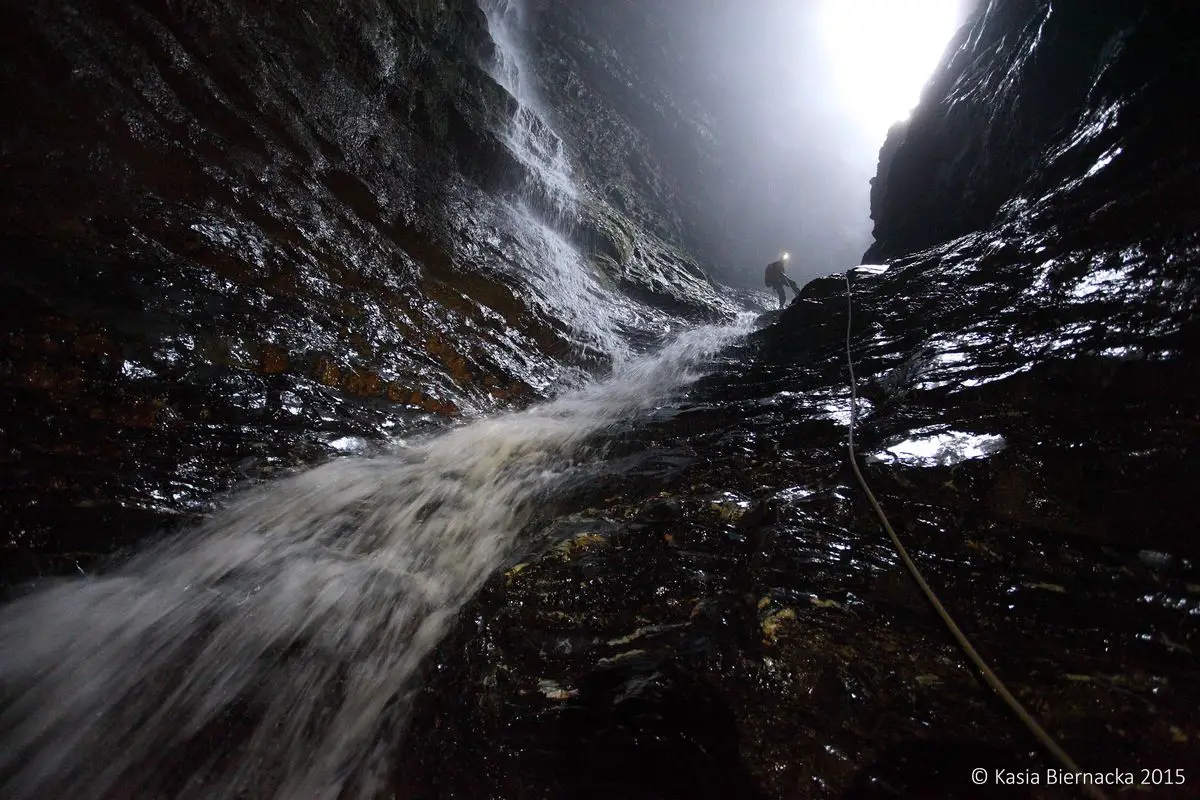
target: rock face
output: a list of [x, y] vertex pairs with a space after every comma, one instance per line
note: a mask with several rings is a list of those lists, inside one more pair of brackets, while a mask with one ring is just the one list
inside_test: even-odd
[[[492, 75], [500, 55], [484, 11], [471, 0], [406, 3], [358, 0], [337, 7], [296, 9], [287, 4], [30, 3], [5, 7], [4, 145], [5, 186], [0, 201], [6, 268], [0, 282], [7, 332], [0, 345], [0, 406], [7, 417], [1, 449], [11, 492], [0, 506], [0, 523], [18, 532], [21, 568], [74, 569], [73, 561], [42, 563], [41, 552], [94, 552], [93, 529], [140, 531], [183, 512], [199, 511], [213, 493], [237, 481], [352, 449], [384, 435], [439, 424], [437, 420], [529, 402], [600, 367], [635, 328], [648, 340], [681, 320], [727, 316], [729, 309], [679, 240], [652, 219], [585, 193], [564, 224], [527, 205], [545, 178], [525, 159], [512, 133], [520, 104]], [[70, 518], [81, 540], [51, 545], [42, 537]]]
[[[1068, 176], [1092, 179], [1085, 190], [1090, 199], [1093, 183], [1167, 181], [1177, 188], [1162, 195], [1169, 214], [1176, 201], [1174, 192], [1194, 183], [1194, 166], [1164, 158], [1153, 147], [1171, 153], [1190, 144], [1185, 138], [1195, 126], [1197, 89], [1189, 77], [1198, 65], [1186, 3], [1145, 4], [1115, 0], [1096, 3], [1052, 3], [1041, 0], [989, 0], [973, 23], [963, 28], [942, 69], [929, 86], [927, 96], [906, 126], [894, 129], [882, 152], [871, 200], [875, 242], [863, 259], [869, 263], [887, 260], [1024, 213], [1010, 201], [1032, 202], [1060, 189]], [[1170, 171], [1140, 174], [1166, 165]]]
[[531, 46], [552, 117], [576, 149], [590, 181], [607, 202], [665, 240], [713, 261], [718, 246], [705, 234], [700, 211], [702, 177], [718, 157], [712, 117], [694, 103], [684, 102], [671, 79], [684, 67], [682, 45], [671, 35], [668, 6], [658, 2], [638, 3], [621, 2], [568, 4], [533, 2], [527, 22]]

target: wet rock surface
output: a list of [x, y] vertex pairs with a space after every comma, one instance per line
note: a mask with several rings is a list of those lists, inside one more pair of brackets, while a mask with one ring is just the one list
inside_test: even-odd
[[[410, 796], [655, 797], [963, 796], [973, 767], [1042, 771], [1047, 764], [1025, 733], [976, 677], [908, 577], [849, 472], [845, 450], [849, 403], [844, 351], [845, 286], [840, 276], [811, 283], [779, 321], [730, 354], [688, 399], [605, 444], [626, 456], [590, 478], [575, 515], [539, 533], [545, 541], [493, 579], [434, 662], [401, 781]], [[859, 446], [864, 468], [890, 518], [949, 608], [993, 666], [1087, 770], [1170, 762], [1193, 772], [1200, 764], [1194, 719], [1200, 578], [1188, 494], [1200, 476], [1195, 447], [1200, 404], [1194, 373], [1197, 350], [1187, 328], [1163, 325], [1155, 286], [1187, 284], [1197, 256], [1193, 243], [1159, 259], [1131, 262], [1126, 278], [1092, 292], [1084, 275], [1073, 303], [1010, 279], [1051, 272], [1034, 241], [1002, 266], [987, 258], [999, 239], [983, 234], [895, 264], [886, 273], [854, 272], [854, 354], [860, 381]], [[1127, 354], [1129, 329], [1093, 325], [1119, 290], [1124, 313], [1140, 322], [1137, 357]], [[1155, 788], [1155, 796], [1189, 796], [1190, 788]], [[1031, 796], [1071, 796], [1071, 792], [1037, 787]]]
[[677, 73], [693, 65], [681, 39], [671, 31], [670, 4], [656, 3], [532, 3], [529, 11], [530, 43], [553, 120], [573, 144], [597, 194], [662, 239], [704, 259], [711, 267], [719, 268], [719, 247], [699, 210], [709, 199], [701, 188], [703, 175], [714, 167], [718, 154], [714, 118], [707, 110], [678, 91]]
[[8, 322], [0, 344], [0, 451], [6, 477], [0, 519], [7, 531], [5, 571], [16, 576], [87, 569], [96, 556], [173, 520], [202, 512], [215, 494], [238, 484], [469, 416], [528, 403], [605, 369], [609, 355], [561, 306], [586, 303], [579, 285], [533, 280], [555, 269], [586, 269], [562, 258], [591, 258], [602, 291], [625, 292], [624, 325], [652, 339], [682, 321], [721, 317], [731, 310], [691, 259], [618, 210], [591, 201], [561, 233], [523, 204], [540, 178], [515, 156], [506, 137], [518, 103], [487, 71], [497, 52], [484, 13], [474, 2], [384, 3], [367, 1], [298, 12], [285, 4], [29, 3], [3, 9], [6, 129], [2, 160], [7, 180], [0, 201], [5, 269], [0, 277], [0, 312]]
[[[1102, 215], [1106, 209], [1095, 201], [1095, 184], [1119, 182], [1153, 188], [1142, 200], [1170, 215], [1178, 197], [1186, 209], [1197, 178], [1195, 158], [1179, 157], [1181, 149], [1194, 153], [1192, 141], [1197, 125], [1197, 88], [1191, 78], [1200, 62], [1200, 50], [1190, 32], [1191, 6], [1178, 0], [1149, 5], [1121, 0], [1092, 3], [1051, 3], [1044, 0], [996, 0], [981, 4], [976, 21], [964, 27], [911, 119], [891, 130], [870, 195], [875, 242], [865, 256], [870, 263], [890, 259], [1024, 214], [1024, 205], [1087, 185], [1083, 202]], [[1152, 229], [1156, 214], [1148, 208], [1123, 216], [1123, 224]]]

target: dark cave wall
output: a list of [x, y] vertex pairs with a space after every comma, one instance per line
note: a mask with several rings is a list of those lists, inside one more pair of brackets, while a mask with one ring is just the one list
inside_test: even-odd
[[1126, 145], [1109, 169], [1114, 173], [1150, 167], [1176, 145], [1186, 145], [1180, 132], [1195, 130], [1195, 106], [1196, 42], [1189, 34], [1192, 9], [1183, 1], [1143, 3], [1126, 0], [1051, 3], [1046, 0], [992, 0], [981, 6], [975, 19], [961, 31], [944, 64], [908, 123], [895, 129], [883, 147], [870, 198], [875, 240], [864, 260], [884, 261], [991, 225], [1014, 197], [1040, 198], [1070, 179], [1082, 179], [1111, 147]]
[[[1195, 8], [1184, 2], [1047, 3], [1030, 0], [992, 0], [962, 35], [907, 126], [897, 126], [883, 149], [873, 194], [877, 241], [864, 259], [891, 265], [878, 280], [863, 282], [859, 304], [886, 307], [897, 297], [905, 297], [904, 310], [890, 325], [906, 363], [863, 368], [880, 399], [880, 428], [921, 408], [931, 424], [956, 417], [976, 421], [992, 411], [992, 397], [981, 401], [954, 380], [934, 381], [943, 342], [953, 341], [970, 353], [963, 361], [975, 369], [985, 349], [1014, 376], [1026, 370], [1022, 416], [1039, 431], [1018, 454], [1038, 488], [1014, 493], [1013, 512], [1032, 522], [1047, 508], [1062, 508], [1057, 534], [1190, 552], [1196, 547], [1182, 487], [1196, 480], [1197, 361], [1200, 357], [1200, 207], [1200, 85], [1200, 43], [1190, 22]], [[807, 293], [840, 294], [840, 276], [807, 286]], [[896, 394], [893, 384], [911, 371], [921, 391]], [[995, 384], [1019, 386], [1012, 376]]]
[[[547, 266], [519, 202], [532, 177], [506, 143], [517, 102], [487, 73], [495, 49], [484, 14], [474, 0], [362, 0], [305, 6], [201, 0], [159, 3], [39, 0], [0, 8], [3, 185], [0, 189], [0, 311], [8, 326], [0, 341], [0, 410], [11, 422], [0, 430], [5, 493], [0, 500], [0, 524], [21, 532], [19, 547], [33, 553], [93, 550], [97, 530], [134, 533], [203, 509], [216, 491], [342, 452], [329, 442], [379, 441], [395, 431], [439, 427], [449, 418], [526, 404], [604, 365], [525, 277]], [[575, 238], [655, 334], [687, 319], [720, 319], [730, 312], [689, 254], [658, 239], [648, 217], [587, 202]], [[65, 545], [42, 538], [66, 521], [73, 532]]]

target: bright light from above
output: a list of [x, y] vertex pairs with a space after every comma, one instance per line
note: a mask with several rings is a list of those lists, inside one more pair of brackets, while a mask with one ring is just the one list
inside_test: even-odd
[[857, 120], [872, 139], [881, 141], [892, 124], [907, 117], [918, 102], [922, 88], [931, 76], [959, 22], [959, 0], [821, 0], [819, 8], [821, 33], [830, 58], [833, 88], [845, 110]]

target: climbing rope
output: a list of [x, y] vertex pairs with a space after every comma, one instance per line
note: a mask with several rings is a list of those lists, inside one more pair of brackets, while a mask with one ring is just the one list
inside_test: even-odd
[[[1041, 744], [1071, 773], [1083, 772], [1076, 763], [1009, 690], [981, 656], [947, 611], [914, 562], [893, 528], [858, 465], [855, 452], [854, 437], [857, 419], [857, 395], [851, 348], [852, 303], [850, 273], [848, 269], [845, 274], [847, 294], [847, 323], [845, 345], [850, 381], [850, 420], [848, 442], [849, 459], [855, 475], [908, 571], [955, 639], [984, 680], [1001, 698]], [[1080, 786], [1086, 795], [1094, 800], [1107, 800], [1105, 793], [1091, 783]]]

